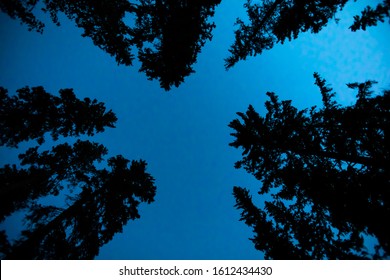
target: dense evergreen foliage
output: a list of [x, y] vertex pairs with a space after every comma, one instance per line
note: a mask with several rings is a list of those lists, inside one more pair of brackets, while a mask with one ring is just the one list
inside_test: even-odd
[[[307, 32], [318, 33], [331, 20], [336, 18], [336, 13], [344, 7], [349, 0], [269, 0], [257, 1], [247, 0], [244, 5], [249, 19], [249, 23], [245, 23], [242, 19], [237, 19], [236, 24], [238, 28], [235, 32], [235, 41], [229, 50], [231, 55], [225, 60], [225, 66], [227, 69], [233, 67], [239, 60], [244, 60], [249, 56], [255, 56], [261, 54], [264, 50], [268, 50], [278, 43], [282, 43], [287, 39], [289, 40], [296, 39], [301, 32]], [[369, 6], [362, 12], [362, 16], [355, 16], [353, 25], [350, 27], [353, 32], [359, 29], [365, 30], [366, 26], [371, 26], [376, 25], [378, 21], [384, 22], [384, 17], [389, 17], [390, 4], [389, 0], [385, 0], [374, 9]]]
[[[335, 101], [335, 93], [316, 72], [314, 78], [322, 96], [323, 106], [300, 110], [292, 105], [292, 101], [280, 101], [275, 93], [269, 91], [265, 117], [259, 115], [252, 106], [229, 124], [234, 140], [230, 145], [243, 150], [243, 158], [236, 163], [235, 168], [243, 168], [261, 182], [260, 196], [272, 198], [264, 201], [264, 207], [256, 206], [249, 190], [235, 185], [233, 192], [242, 220], [254, 230], [253, 244], [270, 259], [345, 259], [388, 258], [390, 253], [390, 230], [386, 223], [390, 218], [390, 156], [389, 147], [390, 89], [376, 96], [371, 89], [375, 82], [352, 83], [347, 86], [358, 92], [354, 105], [342, 106]], [[58, 97], [49, 93], [42, 87], [25, 87], [18, 90], [16, 95], [9, 95], [5, 88], [0, 87], [0, 146], [17, 149], [22, 142], [35, 140], [39, 146], [32, 146], [19, 155], [20, 164], [7, 164], [0, 168], [0, 223], [19, 211], [25, 211], [26, 228], [16, 242], [7, 239], [7, 231], [0, 231], [0, 257], [10, 259], [91, 259], [98, 255], [101, 246], [108, 243], [131, 220], [140, 218], [139, 204], [153, 202], [156, 191], [154, 179], [146, 170], [147, 164], [144, 160], [131, 161], [119, 155], [105, 159], [108, 151], [103, 145], [86, 140], [74, 139], [42, 151], [42, 145], [49, 133], [54, 142], [63, 137], [92, 136], [115, 126], [117, 116], [101, 102], [91, 98], [78, 99], [72, 89], [61, 89]], [[119, 65], [131, 66], [136, 58], [149, 80], [157, 80], [164, 91], [178, 86], [192, 73], [198, 56], [207, 41], [212, 40], [212, 32], [217, 25], [210, 21], [221, 0], [104, 0], [100, 1], [88, 0], [0, 0], [0, 10], [25, 25], [29, 31], [45, 32], [45, 20], [38, 17], [46, 14], [48, 20], [60, 26], [60, 16], [64, 15], [83, 31], [82, 36], [91, 39], [94, 45], [113, 57]], [[229, 49], [230, 55], [225, 61], [226, 70], [233, 67], [237, 62], [271, 49], [276, 44], [295, 39], [303, 32], [319, 33], [343, 8], [349, 0], [246, 0], [244, 6], [247, 11], [248, 22], [237, 18], [234, 43]], [[360, 15], [356, 15], [350, 29], [355, 32], [388, 20], [390, 16], [390, 0], [382, 0], [376, 7], [367, 6]], [[366, 237], [372, 237], [377, 240], [376, 248], [365, 248]], [[66, 202], [64, 207], [47, 202], [62, 196]]]
[[154, 201], [155, 192], [154, 179], [146, 171], [146, 163], [142, 161], [134, 161], [128, 166], [129, 161], [121, 156], [109, 158], [108, 163], [110, 170], [104, 169], [98, 170], [86, 181], [80, 180], [82, 192], [73, 199], [73, 203], [66, 209], [61, 209], [57, 207], [34, 204], [26, 218], [32, 225], [30, 230], [23, 232], [23, 237], [10, 248], [6, 255], [6, 259], [92, 259], [98, 255], [100, 247], [110, 241], [115, 234], [122, 231], [123, 227], [128, 221], [140, 218], [138, 207], [141, 202], [150, 203]]
[[107, 149], [102, 145], [88, 141], [83, 141], [79, 140], [72, 146], [66, 143], [57, 145], [50, 151], [38, 152], [39, 145], [28, 149], [25, 153], [18, 155], [22, 166], [30, 166], [25, 169], [19, 169], [14, 165], [6, 165], [0, 169], [0, 179], [1, 183], [0, 188], [1, 193], [0, 200], [1, 205], [0, 212], [0, 222], [8, 216], [16, 211], [29, 206], [34, 200], [47, 195], [58, 195], [64, 187], [63, 180], [69, 182], [68, 187], [74, 188], [78, 185], [80, 180], [84, 181], [96, 171], [95, 162], [101, 162], [103, 158], [107, 153]]
[[212, 31], [216, 24], [207, 22], [208, 18], [213, 16], [215, 6], [219, 4], [222, 0], [202, 1], [197, 0], [189, 1], [168, 0], [162, 1], [158, 1], [142, 0], [142, 5], [137, 11], [136, 23], [135, 27], [132, 31], [132, 35], [137, 44], [138, 50], [138, 57], [142, 64], [140, 71], [145, 72], [149, 79], [158, 79], [162, 88], [168, 90], [173, 86], [177, 87], [185, 80], [183, 79], [194, 72], [192, 65], [197, 61], [197, 56], [200, 52], [206, 41], [212, 39]]
[[357, 16], [359, 15], [354, 16], [354, 22], [352, 26], [349, 28], [353, 31], [356, 31], [361, 29], [366, 31], [366, 27], [372, 26], [376, 26], [378, 22], [378, 21], [383, 22], [384, 22], [386, 17], [387, 17], [390, 23], [390, 0], [384, 0], [383, 3], [379, 3], [374, 10], [371, 6], [368, 6], [362, 11], [361, 16]]
[[[327, 259], [380, 258], [387, 256], [390, 252], [390, 232], [385, 221], [390, 219], [390, 165], [389, 142], [385, 140], [389, 132], [390, 104], [390, 91], [385, 91], [383, 95], [372, 96], [371, 86], [373, 82], [347, 84], [350, 88], [358, 89], [357, 100], [354, 105], [342, 107], [335, 102], [332, 90], [319, 75], [315, 74], [316, 85], [320, 88], [323, 101], [323, 108], [312, 107], [301, 111], [291, 105], [291, 101], [279, 101], [275, 93], [267, 93], [270, 98], [266, 103], [267, 114], [262, 118], [250, 105], [246, 113], [238, 113], [241, 119], [235, 119], [229, 125], [235, 132], [231, 134], [236, 138], [230, 145], [234, 147], [243, 149], [243, 159], [236, 163], [236, 168], [243, 168], [263, 183], [259, 195], [270, 194], [273, 200], [265, 202], [264, 210], [255, 206], [247, 189], [239, 187], [234, 187], [234, 195], [237, 202], [236, 207], [242, 210], [242, 220], [253, 229], [255, 235], [253, 239], [256, 249], [263, 251], [268, 259]], [[365, 235], [371, 235], [377, 238], [379, 243], [374, 254], [366, 250], [363, 243]]]
[[0, 145], [5, 145], [11, 147], [17, 147], [20, 142], [36, 139], [39, 144], [44, 143], [44, 133], [50, 133], [54, 141], [60, 136], [79, 136], [83, 134], [91, 136], [96, 133], [103, 132], [105, 127], [109, 127], [113, 128], [117, 119], [115, 114], [111, 110], [107, 112], [103, 103], [87, 98], [81, 100], [76, 97], [72, 89], [61, 89], [59, 97], [46, 92], [43, 87], [35, 87], [31, 88], [27, 87], [17, 90], [17, 95], [10, 96], [7, 90], [0, 86], [0, 125], [2, 133], [0, 135]]
[[[16, 165], [6, 165], [0, 169], [0, 222], [21, 209], [28, 213], [24, 219], [29, 225], [17, 242], [10, 242], [5, 231], [0, 231], [0, 254], [2, 258], [13, 259], [91, 259], [97, 255], [101, 246], [110, 241], [115, 234], [122, 231], [123, 227], [128, 221], [140, 218], [138, 207], [141, 202], [152, 203], [156, 190], [153, 177], [146, 171], [146, 162], [142, 160], [131, 162], [120, 155], [108, 159], [107, 164], [110, 169], [96, 167], [98, 163], [102, 162], [108, 151], [103, 145], [85, 140], [78, 140], [73, 144], [65, 143], [54, 146], [48, 151], [40, 151], [45, 133], [50, 132], [55, 141], [60, 136], [78, 136], [83, 134], [92, 135], [96, 132], [104, 131], [104, 127], [113, 127], [117, 119], [112, 111], [107, 112], [103, 103], [86, 98], [82, 101], [76, 98], [71, 89], [60, 90], [60, 97], [49, 94], [42, 87], [19, 89], [17, 95], [10, 97], [4, 88], [0, 88], [1, 145], [16, 147], [20, 142], [34, 139], [38, 139], [39, 146], [28, 148], [26, 152], [19, 154], [21, 169]], [[67, 197], [67, 207], [61, 208], [49, 197], [58, 196]]]
[[115, 58], [117, 63], [128, 66], [132, 65], [134, 57], [133, 49], [138, 48], [138, 57], [141, 62], [140, 72], [145, 72], [148, 78], [152, 80], [157, 79], [164, 90], [169, 90], [173, 86], [178, 87], [188, 75], [194, 72], [192, 65], [196, 62], [198, 54], [207, 40], [211, 40], [214, 23], [209, 23], [208, 19], [214, 15], [215, 6], [219, 4], [221, 0], [204, 1], [194, 0], [151, 0], [129, 1], [125, 0], [95, 1], [90, 0], [86, 1], [44, 0], [40, 1], [0, 0], [0, 9], [14, 19], [18, 19], [32, 30], [43, 32], [45, 24], [35, 16], [35, 11], [40, 4], [44, 12], [49, 14], [53, 22], [60, 26], [59, 13], [63, 13], [79, 27], [83, 29], [82, 36], [91, 38], [94, 44]]

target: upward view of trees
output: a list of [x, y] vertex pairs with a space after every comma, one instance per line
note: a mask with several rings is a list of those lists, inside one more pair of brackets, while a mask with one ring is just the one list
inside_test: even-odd
[[0, 169], [0, 177], [2, 185], [0, 186], [1, 194], [0, 200], [1, 204], [0, 215], [0, 222], [13, 213], [18, 210], [28, 207], [34, 200], [47, 195], [58, 195], [64, 187], [63, 180], [69, 182], [68, 188], [70, 187], [74, 188], [79, 185], [79, 181], [85, 181], [97, 171], [94, 164], [103, 161], [103, 156], [107, 154], [107, 150], [103, 145], [87, 141], [78, 140], [72, 146], [67, 143], [57, 145], [50, 151], [38, 152], [39, 146], [29, 148], [26, 152], [19, 155], [22, 166], [29, 166], [24, 169], [19, 169], [14, 165], [7, 165]]
[[79, 185], [82, 189], [81, 193], [75, 198], [73, 203], [66, 209], [61, 209], [51, 206], [33, 205], [27, 219], [33, 224], [32, 229], [24, 232], [22, 239], [12, 246], [6, 254], [6, 259], [92, 259], [98, 255], [100, 247], [110, 241], [115, 233], [121, 232], [128, 221], [140, 218], [138, 207], [141, 202], [150, 203], [154, 201], [155, 189], [154, 180], [146, 171], [146, 163], [142, 161], [134, 161], [128, 166], [129, 161], [121, 156], [109, 158], [108, 163], [110, 170], [103, 169], [96, 172], [87, 180], [79, 180]]
[[138, 50], [138, 57], [142, 64], [140, 71], [145, 72], [149, 79], [158, 79], [162, 88], [168, 90], [173, 86], [178, 87], [184, 80], [184, 78], [194, 72], [192, 65], [196, 62], [197, 56], [206, 42], [212, 39], [212, 31], [215, 26], [215, 23], [210, 23], [206, 20], [213, 16], [215, 6], [219, 4], [222, 0], [197, 1], [199, 0], [186, 1], [176, 0], [154, 1], [141, 1], [142, 5], [136, 12], [136, 22], [135, 27], [132, 31], [132, 35], [137, 44]]
[[[60, 25], [58, 14], [62, 13], [84, 30], [82, 36], [91, 38], [94, 44], [115, 58], [117, 63], [128, 66], [132, 65], [135, 56], [133, 50], [138, 49], [138, 58], [141, 63], [140, 71], [145, 73], [150, 80], [158, 80], [162, 89], [170, 90], [172, 86], [178, 87], [194, 70], [192, 66], [197, 60], [197, 56], [207, 40], [211, 40], [215, 24], [208, 21], [214, 14], [215, 8], [222, 0], [199, 1], [195, 0], [146, 0], [132, 1], [124, 0], [102, 1], [84, 1], [44, 0], [40, 1], [0, 0], [0, 9], [12, 18], [19, 20], [30, 29], [43, 33], [45, 25], [35, 14], [34, 10], [41, 4], [43, 12], [47, 13], [55, 24]], [[237, 18], [238, 28], [235, 32], [235, 41], [229, 50], [230, 55], [225, 61], [226, 70], [232, 67], [239, 61], [260, 54], [265, 50], [271, 49], [275, 44], [294, 39], [302, 32], [318, 33], [328, 22], [336, 17], [336, 13], [344, 7], [348, 0], [334, 0], [330, 1], [318, 0], [269, 0], [257, 1], [247, 0], [244, 6], [248, 12], [249, 24]], [[390, 0], [384, 0], [375, 7], [367, 6], [360, 15], [356, 15], [350, 29], [356, 31], [374, 25], [390, 17]]]
[[[149, 0], [131, 1], [123, 0], [101, 1], [86, 1], [44, 0], [40, 1], [0, 0], [0, 10], [8, 14], [11, 18], [18, 19], [31, 30], [43, 32], [45, 24], [36, 17], [33, 11], [40, 3], [43, 7], [42, 11], [49, 14], [53, 22], [60, 26], [58, 18], [59, 13], [63, 13], [79, 27], [83, 29], [82, 36], [91, 38], [94, 44], [115, 58], [117, 64], [131, 66], [134, 58], [133, 49], [138, 48], [138, 57], [142, 64], [140, 70], [145, 73], [150, 80], [157, 79], [164, 90], [169, 90], [173, 86], [178, 87], [184, 80], [184, 78], [194, 72], [192, 65], [196, 62], [197, 56], [207, 40], [211, 40], [214, 23], [209, 23], [208, 19], [214, 15], [215, 6], [219, 4], [221, 0], [202, 1], [194, 0]], [[124, 19], [134, 17], [133, 22]]]
[[132, 12], [133, 6], [129, 1], [125, 0], [101, 1], [87, 1], [77, 0], [73, 1], [59, 0], [34, 0], [30, 1], [14, 0], [0, 0], [0, 9], [12, 18], [20, 20], [23, 24], [27, 25], [29, 30], [34, 30], [43, 33], [45, 25], [43, 21], [37, 18], [36, 13], [37, 7], [41, 5], [44, 12], [50, 15], [51, 20], [59, 26], [58, 13], [63, 13], [70, 19], [74, 21], [78, 27], [83, 29], [82, 37], [90, 37], [95, 45], [114, 57], [118, 64], [128, 65], [132, 65], [133, 56], [131, 53], [131, 42], [128, 35], [130, 28], [124, 23], [125, 14]]
[[[120, 155], [109, 158], [107, 162], [109, 169], [96, 167], [97, 163], [101, 162], [108, 151], [103, 145], [94, 142], [78, 140], [72, 145], [67, 143], [56, 145], [49, 151], [39, 152], [40, 146], [44, 141], [44, 134], [50, 133], [55, 141], [60, 136], [92, 135], [104, 131], [104, 127], [114, 127], [117, 118], [111, 110], [107, 112], [103, 103], [88, 98], [78, 100], [71, 89], [60, 90], [60, 97], [47, 93], [43, 87], [29, 88], [18, 89], [18, 94], [10, 97], [6, 89], [0, 87], [0, 111], [1, 145], [16, 147], [22, 141], [37, 139], [39, 146], [29, 148], [26, 152], [19, 155], [20, 163], [27, 168], [19, 168], [15, 165], [6, 165], [0, 169], [0, 223], [17, 211], [24, 209], [28, 213], [24, 219], [29, 225], [19, 240], [11, 244], [8, 240], [5, 232], [1, 231], [0, 250], [2, 257], [9, 259], [92, 259], [98, 254], [100, 247], [110, 241], [115, 234], [122, 231], [123, 226], [129, 221], [140, 218], [138, 207], [141, 202], [150, 203], [154, 201], [155, 192], [154, 179], [146, 170], [147, 163], [143, 160], [131, 162]], [[59, 195], [65, 189], [76, 194], [68, 198], [69, 207], [61, 208], [56, 205], [42, 204], [42, 198]]]
[[[237, 19], [236, 24], [238, 28], [235, 32], [235, 41], [229, 50], [231, 55], [225, 60], [225, 67], [228, 69], [232, 67], [240, 60], [244, 60], [249, 56], [255, 56], [260, 54], [265, 50], [269, 50], [277, 43], [282, 43], [286, 40], [296, 39], [300, 33], [309, 31], [313, 33], [318, 33], [330, 20], [335, 18], [336, 13], [344, 7], [348, 0], [272, 0], [256, 1], [248, 0], [244, 3], [250, 23], [245, 23], [242, 19]], [[375, 8], [369, 6], [363, 11], [361, 16], [355, 16], [353, 25], [349, 28], [353, 31], [361, 29], [365, 30], [367, 26], [371, 26], [376, 25], [378, 21], [383, 22], [385, 17], [390, 17], [390, 0], [385, 0]]]
[[[390, 89], [374, 96], [372, 89], [374, 81], [347, 84], [349, 88], [357, 91], [356, 103], [343, 107], [335, 101], [335, 93], [316, 72], [314, 78], [322, 96], [323, 106], [300, 110], [292, 105], [292, 101], [280, 101], [275, 93], [269, 92], [265, 116], [261, 116], [252, 106], [229, 124], [234, 141], [229, 145], [243, 150], [242, 157], [236, 164], [235, 168], [243, 168], [261, 182], [260, 196], [272, 198], [264, 201], [264, 207], [256, 206], [249, 190], [235, 185], [233, 192], [242, 219], [254, 232], [252, 240], [256, 249], [262, 251], [268, 259], [377, 259], [388, 258], [390, 253], [390, 230], [386, 223], [390, 218], [390, 158], [389, 145]], [[0, 168], [0, 223], [24, 210], [26, 226], [17, 241], [9, 241], [6, 231], [0, 231], [0, 257], [8, 259], [92, 259], [99, 254], [100, 248], [111, 240], [116, 233], [121, 232], [128, 221], [140, 218], [138, 207], [143, 203], [153, 203], [156, 191], [153, 177], [146, 171], [147, 163], [142, 160], [129, 160], [120, 155], [105, 159], [109, 151], [102, 145], [88, 140], [74, 139], [42, 151], [43, 144], [49, 135], [54, 142], [61, 137], [93, 136], [115, 126], [117, 116], [101, 102], [91, 98], [78, 99], [72, 89], [61, 89], [58, 96], [50, 94], [42, 87], [26, 87], [19, 89], [15, 95], [9, 95], [5, 88], [0, 87], [0, 146], [17, 149], [21, 143], [31, 141], [35, 144], [19, 155], [20, 164], [7, 164]], [[44, 32], [46, 23], [37, 15], [44, 13], [55, 25], [60, 25], [59, 15], [64, 15], [83, 31], [82, 36], [90, 38], [94, 45], [113, 57], [119, 65], [131, 66], [136, 58], [140, 64], [139, 72], [144, 72], [149, 80], [157, 80], [164, 91], [179, 86], [192, 73], [199, 54], [207, 41], [211, 41], [215, 25], [211, 20], [221, 0], [73, 0], [0, 0], [0, 11], [27, 26], [29, 31]], [[225, 63], [226, 70], [250, 56], [256, 56], [280, 43], [295, 39], [303, 32], [319, 33], [344, 8], [349, 0], [246, 0], [244, 4], [249, 20], [237, 19], [234, 42]], [[354, 16], [350, 31], [356, 32], [390, 19], [390, 0], [382, 0], [375, 6], [368, 6], [358, 15]], [[66, 206], [50, 203], [53, 197], [63, 197]], [[365, 241], [369, 238], [377, 240], [374, 248], [368, 248]]]
[[92, 137], [95, 133], [103, 132], [105, 127], [113, 128], [117, 119], [115, 115], [111, 110], [107, 112], [103, 103], [87, 98], [80, 100], [75, 96], [72, 89], [64, 89], [60, 90], [60, 97], [52, 95], [46, 92], [43, 87], [22, 88], [17, 91], [17, 95], [9, 96], [7, 90], [0, 86], [0, 124], [2, 131], [0, 138], [0, 145], [5, 145], [11, 147], [16, 147], [21, 142], [36, 139], [39, 144], [44, 143], [44, 133], [49, 132], [54, 140], [57, 140], [59, 135], [66, 136], [80, 136], [82, 133]]
[[[322, 94], [323, 108], [314, 107], [299, 111], [288, 101], [280, 102], [275, 93], [267, 93], [270, 99], [266, 104], [267, 113], [263, 118], [250, 105], [246, 113], [238, 113], [241, 119], [235, 119], [229, 125], [235, 132], [231, 134], [236, 139], [229, 145], [243, 149], [243, 159], [236, 163], [236, 168], [243, 168], [262, 182], [259, 195], [270, 194], [273, 201], [266, 201], [263, 210], [255, 206], [247, 189], [240, 187], [234, 187], [234, 194], [237, 203], [236, 207], [242, 211], [241, 218], [247, 225], [253, 228], [255, 248], [264, 252], [266, 258], [277, 259], [335, 259], [380, 258], [388, 256], [390, 252], [390, 231], [386, 224], [390, 217], [390, 156], [389, 141], [385, 139], [389, 133], [390, 105], [390, 91], [386, 90], [382, 95], [373, 96], [371, 89], [373, 82], [347, 84], [350, 88], [358, 90], [357, 99], [354, 105], [342, 107], [335, 102], [332, 90], [319, 75], [315, 74], [315, 81]], [[373, 235], [378, 241], [375, 253], [369, 252], [364, 245], [364, 236]]]
[[350, 28], [352, 31], [356, 31], [361, 29], [366, 31], [366, 27], [373, 26], [377, 25], [378, 21], [380, 22], [384, 22], [386, 17], [389, 18], [389, 23], [390, 21], [390, 0], [384, 0], [383, 3], [378, 4], [375, 8], [368, 6], [363, 10], [360, 16], [358, 15], [354, 16], [354, 21], [353, 26], [352, 24]]

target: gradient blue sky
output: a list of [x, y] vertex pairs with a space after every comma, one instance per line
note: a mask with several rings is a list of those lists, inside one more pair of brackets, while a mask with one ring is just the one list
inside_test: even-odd
[[[157, 192], [155, 203], [141, 207], [141, 219], [128, 223], [121, 234], [117, 234], [110, 243], [102, 247], [98, 259], [262, 259], [262, 253], [255, 250], [248, 238], [252, 236], [251, 231], [244, 223], [238, 221], [239, 213], [234, 207], [232, 188], [237, 185], [251, 189], [256, 200], [261, 204], [261, 198], [255, 194], [260, 184], [243, 171], [234, 169], [234, 162], [240, 159], [241, 153], [228, 145], [232, 140], [227, 124], [236, 117], [235, 113], [245, 111], [250, 103], [262, 114], [267, 91], [274, 91], [283, 99], [292, 99], [294, 105], [300, 108], [321, 104], [321, 96], [314, 85], [313, 72], [319, 72], [338, 93], [337, 98], [343, 104], [351, 104], [356, 94], [344, 85], [348, 82], [362, 82], [368, 79], [378, 80], [377, 90], [390, 89], [390, 25], [386, 23], [363, 32], [352, 33], [348, 29], [355, 15], [367, 4], [375, 4], [380, 1], [362, 1], [349, 3], [342, 12], [337, 15], [341, 20], [339, 24], [331, 23], [318, 34], [301, 34], [297, 40], [279, 45], [259, 56], [240, 62], [229, 71], [225, 71], [223, 59], [229, 55], [227, 51], [234, 39], [233, 26], [236, 17], [246, 17], [242, 0], [224, 0], [216, 9], [214, 20], [217, 26], [213, 33], [213, 40], [205, 45], [194, 68], [196, 72], [179, 87], [167, 92], [161, 89], [157, 81], [148, 81], [143, 73], [138, 73], [139, 64], [135, 62], [133, 67], [117, 66], [114, 59], [93, 45], [90, 39], [80, 37], [81, 31], [65, 18], [61, 18], [61, 28], [47, 21], [43, 35], [27, 31], [26, 27], [0, 13], [0, 85], [8, 89], [11, 94], [20, 87], [43, 85], [47, 91], [56, 94], [60, 88], [73, 88], [79, 98], [87, 97], [96, 98], [116, 113], [119, 120], [115, 129], [111, 129], [88, 139], [104, 144], [109, 150], [109, 156], [120, 154], [130, 159], [145, 159], [148, 163], [148, 171], [156, 178]], [[30, 144], [20, 145], [20, 150], [0, 148], [0, 164], [17, 162], [16, 155]], [[9, 229], [17, 226], [9, 221], [1, 227]]]

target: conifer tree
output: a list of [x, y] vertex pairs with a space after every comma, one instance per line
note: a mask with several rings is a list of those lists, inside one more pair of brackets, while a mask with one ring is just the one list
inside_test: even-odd
[[105, 169], [99, 170], [86, 182], [82, 182], [82, 191], [68, 208], [62, 209], [52, 206], [35, 205], [27, 217], [32, 225], [30, 229], [24, 232], [22, 238], [12, 245], [5, 255], [5, 259], [92, 259], [98, 255], [100, 247], [109, 242], [117, 232], [121, 232], [128, 221], [140, 218], [138, 207], [142, 202], [149, 203], [154, 201], [155, 191], [154, 178], [146, 170], [146, 161], [132, 161], [129, 167], [129, 161], [121, 156], [109, 158], [108, 163], [110, 170]]
[[[146, 162], [142, 160], [131, 162], [120, 155], [110, 158], [107, 162], [109, 169], [98, 169], [95, 164], [101, 162], [108, 151], [103, 145], [85, 140], [78, 140], [72, 145], [67, 143], [59, 144], [46, 151], [39, 151], [44, 140], [44, 134], [49, 132], [55, 141], [60, 136], [93, 135], [97, 132], [102, 132], [106, 126], [113, 127], [117, 119], [111, 110], [106, 112], [105, 104], [86, 98], [82, 101], [77, 98], [71, 89], [60, 90], [60, 97], [49, 94], [42, 87], [26, 88], [18, 90], [17, 96], [9, 96], [5, 88], [0, 88], [0, 115], [1, 145], [16, 147], [22, 141], [37, 139], [39, 146], [31, 147], [19, 155], [21, 169], [15, 165], [6, 165], [0, 169], [0, 222], [17, 211], [22, 209], [28, 212], [25, 218], [29, 225], [17, 242], [8, 241], [6, 231], [0, 231], [0, 257], [8, 259], [92, 259], [98, 254], [100, 247], [110, 241], [115, 234], [121, 231], [128, 221], [140, 218], [138, 207], [143, 202], [150, 203], [154, 201], [155, 192], [154, 179], [146, 170]], [[55, 204], [41, 201], [51, 195], [67, 196], [68, 207], [62, 208]], [[74, 196], [62, 192], [65, 189]]]
[[88, 98], [81, 100], [76, 97], [72, 89], [61, 89], [59, 97], [46, 92], [43, 87], [35, 87], [31, 88], [27, 87], [17, 90], [17, 95], [9, 96], [7, 90], [0, 86], [0, 126], [1, 130], [0, 139], [0, 146], [17, 147], [20, 142], [36, 139], [39, 145], [44, 142], [44, 134], [48, 132], [52, 135], [53, 140], [57, 140], [60, 135], [65, 137], [70, 136], [79, 136], [83, 134], [90, 136], [105, 130], [105, 127], [115, 127], [114, 125], [117, 120], [116, 115], [110, 110], [106, 113], [106, 108], [102, 102]]
[[63, 13], [79, 27], [83, 30], [82, 36], [91, 38], [95, 45], [115, 58], [116, 62], [121, 65], [132, 66], [135, 55], [134, 49], [138, 50], [138, 57], [141, 63], [139, 71], [144, 72], [150, 80], [158, 80], [162, 89], [169, 90], [173, 86], [178, 87], [188, 75], [194, 72], [192, 65], [196, 62], [197, 56], [207, 40], [211, 40], [212, 36], [211, 32], [216, 24], [207, 21], [214, 15], [214, 9], [222, 0], [142, 0], [138, 1], [118, 0], [93, 1], [77, 0], [73, 1], [59, 0], [24, 1], [20, 0], [0, 0], [0, 10], [28, 26], [29, 30], [34, 30], [42, 33], [45, 26], [44, 22], [36, 17], [36, 10], [39, 3], [43, 6], [42, 11], [50, 15], [51, 21], [60, 26], [59, 14]]
[[[342, 10], [348, 0], [269, 0], [257, 1], [247, 0], [244, 5], [250, 22], [246, 23], [241, 19], [237, 19], [236, 24], [238, 27], [235, 32], [235, 40], [229, 50], [230, 55], [225, 61], [226, 70], [232, 67], [240, 60], [244, 60], [249, 56], [261, 55], [263, 51], [271, 49], [277, 43], [283, 43], [287, 40], [297, 39], [300, 33], [305, 32], [318, 33], [327, 25], [330, 20], [334, 19], [338, 21], [336, 17], [337, 12]], [[355, 16], [353, 25], [349, 28], [353, 31], [375, 25], [379, 21], [383, 22], [385, 17], [389, 17], [390, 4], [389, 0], [385, 0], [374, 9], [369, 6], [366, 7], [361, 16]]]
[[6, 165], [0, 169], [0, 205], [0, 223], [8, 216], [16, 211], [30, 206], [33, 201], [41, 197], [49, 195], [53, 195], [57, 196], [64, 187], [65, 180], [69, 183], [67, 186], [73, 189], [79, 185], [79, 181], [87, 181], [92, 174], [96, 171], [95, 163], [103, 161], [103, 156], [107, 154], [107, 150], [103, 145], [87, 141], [77, 140], [73, 147], [67, 143], [57, 145], [50, 151], [38, 152], [39, 146], [29, 148], [26, 152], [19, 155], [22, 167], [28, 165], [27, 169], [19, 169], [14, 165]]
[[[231, 134], [236, 139], [229, 145], [243, 149], [243, 159], [236, 162], [236, 168], [243, 168], [262, 182], [259, 195], [271, 195], [272, 201], [265, 201], [265, 208], [261, 209], [255, 206], [247, 189], [235, 186], [234, 191], [238, 209], [242, 210], [241, 220], [253, 228], [255, 235], [253, 239], [256, 248], [264, 252], [267, 258], [278, 259], [329, 259], [384, 258], [390, 253], [390, 233], [385, 221], [390, 219], [390, 148], [385, 136], [389, 134], [390, 103], [390, 91], [385, 91], [383, 95], [372, 96], [372, 81], [348, 84], [350, 88], [358, 90], [357, 99], [354, 105], [342, 107], [334, 99], [335, 93], [318, 74], [314, 74], [316, 84], [322, 93], [323, 109], [314, 107], [299, 111], [288, 101], [279, 101], [275, 93], [267, 93], [270, 98], [266, 103], [267, 114], [262, 118], [250, 105], [246, 113], [237, 113], [242, 120], [235, 119], [229, 125], [235, 132]], [[373, 235], [379, 241], [375, 253], [364, 248], [364, 236]]]

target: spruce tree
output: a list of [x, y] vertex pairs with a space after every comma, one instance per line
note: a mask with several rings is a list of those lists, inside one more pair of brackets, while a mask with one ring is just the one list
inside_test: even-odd
[[[390, 185], [389, 170], [390, 150], [386, 136], [389, 132], [390, 104], [390, 91], [384, 91], [383, 95], [372, 96], [371, 82], [347, 84], [350, 88], [358, 90], [356, 103], [350, 106], [340, 106], [334, 99], [335, 93], [318, 74], [314, 74], [315, 82], [321, 91], [323, 102], [323, 108], [314, 107], [299, 111], [290, 101], [279, 101], [275, 93], [267, 93], [270, 98], [266, 103], [267, 114], [262, 118], [250, 105], [246, 113], [237, 113], [242, 120], [235, 119], [229, 125], [235, 132], [231, 134], [236, 139], [229, 145], [243, 149], [243, 159], [236, 162], [236, 168], [243, 168], [263, 183], [258, 194], [271, 196], [273, 200], [265, 202], [265, 208], [261, 209], [255, 206], [247, 189], [239, 187], [234, 187], [234, 195], [237, 202], [236, 207], [242, 210], [242, 219], [253, 228], [255, 235], [253, 239], [256, 248], [264, 252], [267, 258], [280, 259], [328, 259], [379, 258], [387, 256], [390, 251], [390, 233], [385, 221], [390, 219]], [[364, 248], [364, 237], [370, 235], [378, 240], [377, 252], [373, 253]]]

